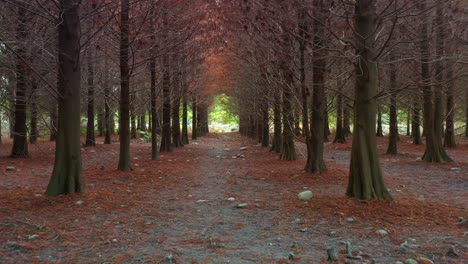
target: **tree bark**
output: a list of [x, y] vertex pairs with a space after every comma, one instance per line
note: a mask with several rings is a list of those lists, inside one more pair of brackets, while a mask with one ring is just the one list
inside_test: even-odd
[[196, 98], [193, 98], [192, 103], [192, 140], [197, 140], [198, 134], [197, 135], [198, 123], [197, 124], [198, 117], [197, 115], [198, 111], [198, 107]]
[[58, 116], [58, 131], [53, 172], [46, 191], [46, 195], [57, 195], [84, 191], [84, 184], [82, 180], [80, 129], [80, 84], [81, 80], [80, 63], [80, 29], [79, 4], [74, 1], [66, 0], [59, 0], [61, 21], [58, 25], [58, 103], [59, 107]]
[[392, 199], [384, 184], [378, 156], [375, 131], [376, 127], [376, 123], [375, 119], [377, 107], [375, 96], [377, 93], [377, 63], [375, 59], [376, 54], [374, 46], [374, 42], [376, 29], [376, 0], [356, 0], [355, 9], [355, 37], [356, 53], [358, 56], [358, 60], [355, 66], [356, 74], [354, 116], [354, 126], [350, 168], [347, 195], [361, 199]]
[[392, 155], [397, 155], [398, 151], [397, 152], [398, 131], [397, 108], [397, 69], [394, 61], [395, 57], [393, 51], [390, 54], [390, 60], [392, 61], [390, 65], [390, 98], [389, 113], [390, 117], [389, 140], [387, 151], [386, 153]]
[[151, 119], [151, 148], [152, 152], [151, 157], [152, 160], [157, 160], [158, 156], [157, 135], [157, 126], [158, 128], [157, 121], [158, 123], [157, 114], [157, 101], [156, 80], [157, 82], [156, 73], [155, 43], [156, 41], [154, 34], [152, 34], [151, 39], [152, 47], [150, 51], [150, 87], [151, 109], [150, 113]]
[[23, 46], [27, 36], [27, 19], [26, 4], [21, 1], [18, 5], [17, 17], [19, 19], [16, 31], [16, 40], [18, 44], [16, 52], [16, 85], [14, 109], [13, 147], [12, 145], [11, 157], [16, 158], [20, 158], [29, 157], [28, 147], [26, 118], [26, 110], [27, 98], [26, 94], [27, 88], [27, 83], [26, 78], [28, 69], [25, 61], [26, 52], [26, 47]]
[[86, 137], [85, 146], [95, 146], [95, 137], [94, 104], [94, 66], [92, 60], [93, 58], [92, 49], [91, 46], [87, 52], [87, 64], [88, 70], [87, 83], [88, 87], [87, 108], [87, 130]]
[[50, 131], [49, 140], [52, 141], [56, 141], [57, 137], [58, 116], [57, 113], [57, 101], [55, 98], [51, 98], [50, 103], [50, 122], [49, 127], [50, 125]]
[[282, 133], [281, 112], [281, 94], [277, 94], [279, 95], [274, 96], [274, 104], [273, 109], [274, 121], [273, 119], [274, 125], [274, 130], [273, 135], [272, 146], [270, 151], [275, 151], [273, 152], [279, 153], [281, 152], [282, 140]]
[[417, 99], [413, 99], [413, 106], [412, 111], [411, 124], [412, 128], [411, 129], [411, 133], [413, 140], [413, 144], [418, 145], [422, 144], [420, 126], [420, 109], [419, 100]]
[[37, 92], [37, 85], [38, 85], [36, 80], [31, 81], [31, 91], [30, 122], [30, 133], [29, 142], [32, 144], [36, 144], [38, 139], [38, 133], [39, 133], [37, 125], [38, 118], [37, 97], [36, 90]]
[[108, 60], [106, 57], [105, 61], [104, 86], [104, 127], [105, 129], [104, 134], [105, 138], [104, 140], [104, 144], [111, 144], [111, 137], [112, 133], [111, 126], [111, 118], [113, 121], [113, 113], [111, 113], [110, 104], [110, 88], [111, 90], [109, 79]]
[[312, 51], [313, 82], [312, 103], [311, 107], [312, 111], [311, 130], [311, 136], [309, 141], [307, 141], [307, 159], [305, 167], [305, 171], [311, 173], [321, 172], [326, 170], [326, 166], [323, 157], [325, 133], [325, 118], [327, 105], [325, 91], [326, 53], [325, 49], [326, 43], [326, 35], [324, 26], [326, 15], [327, 17], [326, 10], [328, 10], [324, 5], [323, 1], [314, 1], [315, 18], [314, 23], [314, 35]]
[[[422, 160], [428, 162], [437, 162], [452, 161], [443, 147], [442, 140], [442, 125], [443, 120], [442, 113], [442, 88], [441, 84], [443, 80], [443, 68], [440, 61], [443, 53], [444, 35], [441, 27], [438, 27], [436, 34], [436, 56], [439, 60], [436, 60], [435, 65], [434, 64], [437, 84], [433, 95], [431, 84], [431, 77], [429, 69], [430, 57], [428, 33], [428, 28], [429, 24], [427, 14], [423, 12], [422, 17], [423, 21], [422, 25], [421, 36], [422, 39], [420, 48], [421, 50], [421, 64], [423, 84], [424, 102], [424, 115], [426, 127], [425, 126], [426, 144], [426, 148]], [[436, 8], [436, 22], [439, 26], [443, 23], [442, 4], [440, 1]], [[425, 10], [425, 3], [423, 0], [419, 5], [420, 10]], [[434, 104], [433, 106], [432, 100], [434, 100]]]
[[342, 89], [343, 83], [340, 81], [338, 84], [338, 88], [336, 106], [337, 111], [336, 130], [335, 137], [333, 143], [338, 143], [342, 144], [346, 143], [345, 130], [344, 132], [343, 121], [343, 100]]
[[454, 122], [455, 112], [454, 89], [453, 91], [454, 86], [453, 77], [453, 63], [449, 61], [447, 69], [447, 75], [446, 80], [447, 78], [446, 99], [446, 113], [447, 111], [446, 127], [444, 137], [444, 147], [450, 148], [454, 148], [457, 146], [455, 138], [455, 126]]
[[378, 109], [377, 118], [377, 128], [376, 133], [377, 137], [383, 137], [384, 135], [383, 136], [382, 119], [382, 110], [379, 104], [377, 108]]
[[408, 109], [406, 115], [406, 136], [411, 136], [411, 107], [408, 107]]
[[120, 47], [120, 86], [121, 84], [120, 98], [119, 133], [120, 147], [118, 170], [123, 171], [128, 171], [132, 170], [130, 156], [130, 136], [129, 132], [130, 127], [129, 112], [130, 102], [129, 71], [129, 67], [128, 63], [129, 57], [129, 0], [121, 0], [121, 24]]

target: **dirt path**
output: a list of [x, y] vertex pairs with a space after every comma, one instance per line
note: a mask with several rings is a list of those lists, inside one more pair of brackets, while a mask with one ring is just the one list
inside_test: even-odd
[[[397, 201], [368, 203], [347, 198], [343, 195], [347, 180], [348, 149], [328, 144], [326, 157], [329, 170], [321, 175], [310, 175], [303, 172], [303, 160], [292, 162], [279, 161], [276, 155], [252, 142], [233, 134], [208, 136], [160, 157], [158, 161], [149, 161], [150, 152], [148, 144], [132, 144], [133, 172], [122, 173], [114, 170], [118, 145], [103, 145], [83, 150], [84, 170], [87, 188], [87, 194], [61, 197], [46, 197], [42, 195], [49, 176], [53, 157], [53, 150], [48, 144], [32, 149], [34, 158], [16, 163], [17, 171], [4, 175], [0, 182], [0, 263], [299, 263], [326, 263], [326, 249], [333, 246], [340, 250], [340, 263], [361, 263], [346, 258], [344, 241], [352, 241], [354, 255], [360, 255], [368, 264], [373, 259], [380, 263], [390, 263], [420, 256], [431, 258], [437, 263], [465, 263], [468, 258], [466, 228], [456, 225], [458, 217], [468, 218], [466, 207], [466, 161], [455, 164], [461, 170], [451, 171], [452, 165], [430, 166], [414, 162], [413, 152], [399, 157], [397, 161], [384, 157], [382, 162], [388, 184]], [[297, 193], [306, 189], [313, 190], [314, 198], [309, 203], [297, 200]], [[461, 257], [453, 258], [446, 255], [449, 246], [455, 246]], [[407, 252], [402, 252], [399, 245], [406, 241], [412, 245]], [[0, 167], [10, 164], [13, 160], [0, 158]], [[377, 230], [386, 230], [389, 235], [377, 235]], [[236, 208], [239, 203], [247, 203], [246, 208]], [[419, 193], [425, 194], [425, 201], [419, 200]], [[408, 177], [416, 171], [419, 177]], [[450, 172], [448, 179], [443, 172]], [[463, 156], [463, 148], [457, 155]]]

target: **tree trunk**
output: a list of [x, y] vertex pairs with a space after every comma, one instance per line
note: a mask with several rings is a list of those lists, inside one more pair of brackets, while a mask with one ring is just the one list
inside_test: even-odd
[[[426, 142], [426, 148], [422, 160], [428, 162], [437, 162], [452, 161], [443, 147], [442, 140], [442, 127], [441, 125], [443, 121], [442, 112], [442, 92], [443, 68], [440, 59], [442, 59], [444, 39], [443, 29], [438, 26], [436, 33], [436, 55], [437, 59], [435, 63], [435, 72], [437, 84], [435, 89], [434, 96], [431, 85], [431, 77], [429, 69], [430, 57], [428, 33], [428, 29], [429, 24], [426, 12], [422, 16], [423, 20], [421, 34], [421, 63], [423, 84], [424, 102], [424, 115], [426, 127], [425, 126]], [[443, 21], [442, 7], [442, 3], [439, 2], [436, 8], [436, 25], [442, 25]], [[423, 1], [419, 3], [420, 10], [425, 10], [425, 2]], [[434, 105], [433, 107], [432, 100], [434, 100]]]
[[328, 111], [327, 102], [328, 100], [326, 95], [325, 94], [325, 99], [324, 116], [324, 142], [330, 142], [329, 138], [327, 137], [332, 134], [331, 133], [329, 121]]
[[[280, 159], [289, 161], [293, 160], [297, 160], [297, 156], [294, 143], [294, 122], [292, 104], [293, 97], [292, 93], [294, 84], [293, 73], [288, 64], [290, 62], [283, 58], [283, 62], [281, 64], [281, 68], [283, 75], [284, 79], [283, 88], [283, 103], [282, 107], [283, 123], [283, 132], [282, 145], [280, 155]], [[290, 47], [289, 35], [284, 35], [284, 44], [286, 48]]]
[[455, 148], [457, 144], [455, 138], [455, 127], [454, 122], [455, 110], [454, 93], [453, 88], [454, 84], [453, 79], [453, 63], [449, 62], [447, 69], [447, 78], [446, 99], [447, 97], [446, 106], [447, 116], [446, 123], [446, 127], [444, 137], [444, 147], [451, 148]]
[[411, 122], [412, 122], [411, 126], [412, 126], [411, 130], [411, 134], [413, 139], [413, 144], [418, 145], [422, 144], [420, 126], [420, 109], [419, 100], [417, 99], [413, 99], [413, 105]]
[[151, 157], [152, 160], [157, 160], [158, 156], [157, 135], [157, 126], [158, 128], [157, 121], [158, 123], [157, 114], [157, 101], [156, 80], [157, 82], [156, 73], [156, 60], [155, 43], [156, 41], [153, 33], [151, 36], [151, 42], [153, 46], [150, 51], [150, 83], [150, 87], [151, 109], [150, 113], [151, 119], [151, 148], [152, 152]]
[[347, 103], [349, 101], [347, 100], [343, 100], [343, 124], [344, 136], [347, 137], [351, 135], [351, 123], [350, 108]]
[[[37, 87], [37, 83], [34, 79], [31, 83], [31, 91], [30, 122], [30, 135], [29, 140], [31, 144], [35, 144], [37, 143], [38, 135], [37, 119], [38, 113], [37, 102], [37, 93], [36, 95]], [[1, 127], [1, 123], [0, 121], [0, 125]]]
[[49, 140], [52, 141], [56, 141], [57, 137], [58, 118], [57, 111], [57, 101], [55, 98], [51, 98], [50, 103], [50, 125], [49, 123], [50, 129], [50, 133]]
[[121, 86], [120, 103], [119, 128], [120, 151], [119, 156], [118, 170], [123, 171], [128, 171], [132, 170], [130, 156], [130, 139], [129, 128], [130, 130], [129, 110], [130, 106], [129, 67], [128, 63], [129, 57], [129, 0], [121, 0], [121, 21], [120, 52], [120, 75], [121, 79], [120, 82]]
[[269, 117], [269, 108], [267, 98], [264, 98], [262, 113], [262, 139], [261, 143], [262, 147], [269, 147], [270, 141], [270, 136]]
[[[183, 102], [182, 111], [182, 143], [185, 144], [189, 144], [188, 129], [188, 97], [187, 93], [188, 93], [187, 89], [187, 85], [185, 81], [184, 82]], [[185, 74], [184, 77], [185, 79]]]
[[104, 136], [105, 132], [105, 118], [103, 106], [102, 102], [99, 100], [96, 107], [97, 107], [97, 122], [98, 136], [100, 137]]
[[411, 136], [411, 107], [409, 106], [407, 110], [406, 117], [406, 122], [407, 120], [406, 127], [406, 136]]
[[91, 46], [87, 52], [87, 62], [88, 70], [87, 83], [88, 87], [87, 108], [87, 129], [85, 146], [95, 146], [95, 142], [94, 109], [94, 69], [92, 60], [93, 58], [92, 50]]
[[135, 107], [136, 101], [136, 94], [134, 93], [132, 93], [130, 103], [130, 135], [131, 139], [136, 139], [137, 137], [137, 126], [136, 122], [138, 118], [136, 114], [136, 105]]
[[386, 153], [392, 155], [397, 155], [398, 128], [397, 111], [397, 91], [396, 93], [397, 85], [397, 69], [394, 61], [395, 57], [393, 51], [390, 54], [390, 60], [392, 61], [389, 67], [390, 67], [390, 109], [389, 113], [390, 117], [389, 132], [389, 141], [387, 151]]
[[163, 87], [163, 117], [162, 130], [161, 141], [160, 152], [166, 152], [171, 151], [171, 86], [170, 88], [171, 83], [169, 69], [168, 55], [166, 53], [163, 57], [163, 83], [162, 81]]
[[26, 78], [28, 69], [25, 61], [26, 51], [26, 47], [23, 47], [27, 36], [26, 6], [22, 1], [18, 5], [18, 9], [17, 14], [19, 19], [16, 31], [17, 50], [16, 51], [16, 85], [14, 119], [13, 142], [11, 157], [18, 158], [29, 157], [28, 148], [26, 117], [26, 110], [27, 98], [26, 94], [27, 86]]
[[80, 63], [80, 29], [79, 4], [74, 1], [64, 0], [60, 0], [60, 15], [61, 19], [58, 25], [58, 103], [59, 107], [58, 116], [58, 131], [53, 172], [46, 191], [46, 195], [57, 195], [84, 191], [84, 184], [82, 180], [80, 129], [80, 84], [81, 80]]
[[197, 132], [198, 124], [197, 122], [198, 118], [197, 114], [198, 110], [197, 102], [196, 98], [193, 98], [192, 103], [192, 140], [197, 140]]
[[140, 119], [140, 129], [141, 131], [145, 131], [147, 130], [146, 119], [146, 113], [144, 113], [140, 116], [139, 121]]
[[180, 99], [178, 94], [176, 94], [174, 100], [174, 105], [172, 109], [172, 141], [173, 147], [177, 148], [183, 146], [181, 138], [180, 119]]
[[104, 124], [105, 130], [104, 134], [105, 138], [104, 140], [104, 144], [111, 144], [111, 137], [112, 133], [111, 126], [111, 118], [113, 121], [113, 113], [111, 113], [110, 104], [110, 88], [111, 90], [109, 79], [108, 60], [106, 57], [105, 62], [104, 91]]
[[378, 105], [377, 110], [378, 108], [377, 119], [377, 128], [376, 135], [379, 137], [383, 137], [384, 135], [383, 136], [382, 119], [382, 111], [380, 105]]
[[325, 89], [326, 55], [325, 48], [326, 44], [324, 23], [327, 14], [325, 13], [327, 9], [324, 5], [322, 1], [315, 1], [314, 4], [315, 15], [316, 19], [314, 21], [314, 35], [312, 56], [313, 80], [312, 105], [311, 136], [309, 141], [307, 141], [307, 159], [305, 167], [305, 171], [311, 173], [321, 172], [326, 170], [326, 166], [323, 159], [325, 132], [325, 117], [327, 104], [326, 100]]
[[274, 131], [273, 135], [272, 146], [270, 151], [275, 151], [273, 152], [280, 153], [281, 151], [282, 142], [282, 138], [281, 107], [281, 95], [279, 94], [275, 96], [274, 97], [274, 104], [273, 109], [274, 121]]
[[465, 138], [468, 138], [468, 86], [465, 86]]
[[343, 101], [342, 88], [343, 84], [341, 80], [338, 84], [338, 89], [336, 105], [337, 113], [336, 126], [336, 130], [335, 137], [333, 143], [338, 143], [342, 144], [346, 143], [345, 130], [344, 132], [343, 123]]
[[375, 119], [377, 107], [375, 96], [377, 93], [377, 63], [375, 59], [376, 54], [374, 44], [376, 29], [376, 0], [356, 0], [355, 13], [355, 38], [356, 52], [359, 56], [355, 67], [356, 73], [353, 137], [347, 195], [361, 199], [392, 199], [384, 184], [378, 156], [375, 131], [376, 127], [376, 123]]

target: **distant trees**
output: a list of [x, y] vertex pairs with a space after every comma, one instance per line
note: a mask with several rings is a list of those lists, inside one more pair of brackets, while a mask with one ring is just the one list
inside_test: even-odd
[[[209, 108], [212, 103], [211, 95], [223, 92], [235, 98], [240, 133], [250, 137], [277, 153], [282, 160], [296, 160], [298, 156], [297, 144], [305, 143], [305, 171], [312, 173], [325, 171], [324, 146], [330, 123], [335, 134], [333, 143], [344, 143], [354, 130], [348, 195], [368, 199], [388, 199], [378, 162], [375, 134], [389, 137], [386, 154], [398, 154], [399, 126], [404, 122], [414, 144], [426, 144], [422, 161], [439, 162], [451, 160], [445, 149], [456, 147], [458, 135], [468, 131], [460, 131], [468, 121], [468, 93], [463, 75], [466, 70], [466, 34], [461, 1], [424, 0], [420, 1], [378, 1], [374, 0], [342, 1], [321, 0], [270, 1], [266, 0], [232, 1], [157, 1], [153, 0], [59, 1], [58, 7], [52, 1], [35, 1], [15, 0], [0, 3], [0, 16], [5, 23], [0, 30], [0, 110], [7, 118], [13, 140], [11, 157], [29, 157], [28, 138], [32, 144], [48, 133], [50, 140], [57, 140], [57, 151], [64, 153], [62, 158], [57, 157], [50, 194], [57, 194], [66, 190], [80, 191], [80, 186], [66, 187], [62, 185], [63, 170], [76, 180], [80, 173], [76, 154], [83, 131], [84, 146], [94, 146], [103, 135], [105, 144], [110, 144], [114, 133], [119, 132], [120, 151], [118, 170], [131, 170], [130, 148], [131, 138], [151, 138], [152, 160], [157, 159], [159, 151], [168, 151], [189, 143], [189, 132], [194, 140], [209, 132]], [[66, 7], [69, 25], [58, 19]], [[80, 103], [69, 98], [69, 93], [85, 99]], [[64, 39], [66, 34], [80, 39]]]

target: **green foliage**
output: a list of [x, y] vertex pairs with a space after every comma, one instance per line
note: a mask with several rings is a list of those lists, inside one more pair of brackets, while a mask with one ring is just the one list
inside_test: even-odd
[[140, 140], [143, 142], [151, 142], [151, 139], [152, 135], [151, 131], [147, 131], [137, 130], [137, 131], [140, 135]]
[[238, 115], [234, 114], [233, 110], [235, 106], [233, 100], [228, 96], [224, 94], [221, 94], [214, 97], [213, 103], [210, 109], [209, 118], [209, 122], [212, 123], [226, 124], [233, 125], [238, 124], [239, 120]]

